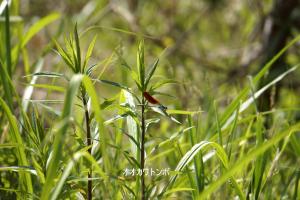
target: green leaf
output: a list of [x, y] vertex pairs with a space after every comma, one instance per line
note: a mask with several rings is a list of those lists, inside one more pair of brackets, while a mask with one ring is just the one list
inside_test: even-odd
[[134, 71], [132, 70], [130, 73], [131, 77], [135, 82], [137, 86], [139, 89], [140, 90], [142, 90], [142, 85], [140, 83], [138, 74]]
[[97, 123], [97, 127], [99, 131], [100, 134], [101, 132], [100, 139], [101, 137], [100, 144], [100, 148], [103, 160], [104, 170], [105, 171], [109, 171], [111, 168], [111, 159], [110, 161], [109, 156], [107, 153], [107, 147], [106, 143], [108, 143], [109, 139], [108, 134], [107, 136], [107, 131], [104, 130], [104, 123], [102, 118], [101, 113], [100, 105], [96, 90], [95, 89], [92, 81], [88, 76], [84, 75], [83, 78], [83, 84], [85, 89], [91, 100], [91, 107], [94, 112], [95, 119]]
[[146, 78], [145, 83], [145, 89], [147, 89], [147, 87], [156, 69], [158, 65], [159, 59], [157, 59], [152, 66]]
[[[46, 105], [42, 103], [37, 102], [36, 104], [40, 106], [50, 113], [51, 113], [59, 117], [60, 115], [61, 117], [62, 112], [59, 110], [57, 110], [52, 107]], [[31, 102], [35, 102], [33, 101], [28, 101]], [[62, 101], [61, 103], [63, 103]]]
[[46, 89], [60, 92], [64, 92], [65, 90], [65, 88], [63, 87], [53, 85], [45, 84], [26, 84], [27, 86], [31, 86], [37, 88], [42, 88]]
[[169, 109], [167, 110], [168, 114], [172, 114], [187, 115], [192, 115], [204, 112], [205, 111], [191, 111], [179, 110]]
[[[128, 116], [126, 121], [127, 125], [128, 135], [130, 135], [139, 145], [140, 139], [139, 132], [139, 128], [137, 123], [135, 119], [131, 116]], [[136, 106], [134, 100], [134, 98], [131, 93], [130, 93], [126, 90], [122, 90], [120, 95], [121, 95], [120, 99], [120, 103], [124, 102], [128, 104], [131, 110], [134, 112], [136, 111]], [[135, 142], [130, 141], [131, 143], [131, 149], [134, 156], [138, 159], [139, 155], [139, 148]]]
[[74, 32], [75, 43], [76, 51], [76, 56], [74, 56], [74, 58], [76, 62], [76, 69], [77, 71], [75, 72], [79, 73], [79, 72], [83, 73], [84, 71], [81, 67], [81, 56], [80, 45], [78, 33], [77, 28], [77, 22], [74, 29]]
[[40, 182], [40, 183], [44, 184], [45, 182], [45, 177], [43, 169], [41, 166], [36, 160], [34, 156], [32, 156], [32, 160], [33, 166], [35, 169]]
[[167, 84], [172, 84], [179, 83], [177, 81], [170, 79], [164, 79], [166, 80], [161, 80], [156, 82], [151, 88], [151, 90], [155, 90]]
[[8, 73], [7, 72], [5, 69], [4, 65], [3, 64], [0, 59], [0, 75], [2, 84], [1, 85], [3, 86], [4, 92], [4, 97], [9, 107], [12, 108], [13, 102], [13, 98], [11, 90], [11, 86]]
[[3, 148], [13, 148], [18, 147], [18, 144], [16, 143], [6, 143], [4, 144], [0, 144], [0, 149]]
[[69, 119], [72, 115], [73, 106], [75, 97], [77, 96], [77, 92], [81, 84], [81, 81], [83, 77], [82, 75], [74, 75], [70, 81], [65, 98], [64, 102], [65, 102], [61, 118], [62, 122], [63, 122], [61, 126], [58, 130], [55, 135], [53, 144], [52, 148], [52, 152], [47, 171], [46, 180], [42, 190], [41, 199], [44, 200], [48, 200], [51, 193], [52, 187], [54, 186], [54, 182], [57, 175], [57, 171], [59, 166], [59, 163], [62, 157], [62, 148], [64, 140], [63, 141], [64, 136], [66, 133], [69, 125], [68, 121]]
[[184, 133], [186, 133], [191, 129], [195, 127], [189, 127], [184, 129], [183, 129], [178, 132], [174, 134], [168, 139], [162, 142], [155, 146], [155, 148], [151, 150], [152, 153], [155, 149], [160, 148], [173, 142], [177, 140], [179, 140], [180, 137], [183, 136]]
[[112, 60], [114, 56], [113, 52], [110, 57], [104, 60], [105, 62], [104, 61], [104, 66], [103, 66], [101, 71], [98, 76], [97, 79], [100, 79], [106, 70], [110, 65], [112, 62]]
[[209, 185], [200, 195], [197, 199], [201, 200], [204, 199], [208, 198], [210, 194], [211, 194], [215, 191], [223, 184], [232, 176], [246, 168], [244, 167], [251, 162], [258, 156], [261, 155], [270, 148], [274, 145], [281, 141], [284, 138], [298, 131], [300, 131], [300, 123], [298, 123], [281, 132], [275, 135], [270, 139], [257, 147], [249, 152], [248, 154], [242, 157], [229, 167], [227, 171], [216, 181]]
[[0, 171], [12, 171], [20, 173], [20, 172], [24, 172], [29, 173], [36, 176], [37, 174], [36, 170], [34, 170], [34, 169], [30, 167], [20, 166], [11, 166], [1, 167], [0, 165]]
[[12, 63], [11, 46], [11, 36], [10, 15], [10, 9], [8, 3], [5, 7], [5, 40], [6, 56], [5, 54], [6, 60], [6, 70], [10, 78], [12, 78]]
[[[199, 152], [204, 150], [208, 147], [215, 149], [216, 153], [216, 154], [221, 161], [225, 169], [229, 169], [229, 164], [228, 159], [226, 153], [222, 147], [218, 144], [213, 142], [203, 141], [199, 143], [194, 145], [181, 159], [177, 165], [175, 171], [179, 172], [183, 171], [184, 168], [188, 166], [188, 165]], [[233, 180], [232, 176], [228, 177], [233, 183], [233, 187], [234, 186], [241, 199], [245, 199], [244, 195], [240, 188], [234, 179]], [[160, 195], [162, 195], [166, 189], [167, 187], [172, 186], [179, 174], [175, 174], [177, 175], [172, 176], [168, 183], [165, 187]]]
[[144, 40], [140, 41], [137, 53], [137, 66], [139, 78], [139, 82], [138, 82], [144, 92], [145, 88], [145, 71], [144, 54], [144, 41], [142, 41]]
[[114, 116], [114, 117], [110, 119], [105, 121], [104, 124], [104, 125], [108, 125], [114, 122], [127, 117], [129, 115], [126, 113], [123, 114]]
[[83, 66], [84, 71], [92, 54], [97, 38], [97, 36], [94, 36], [94, 37], [88, 48], [85, 58]]
[[155, 107], [157, 106], [152, 106], [151, 108], [153, 111], [158, 113], [162, 115], [163, 116], [167, 117], [168, 118], [174, 122], [178, 124], [182, 124], [181, 123], [167, 112], [165, 108], [160, 107], [162, 106]]
[[126, 67], [124, 68], [130, 71], [133, 71], [129, 65], [126, 61], [118, 51], [115, 51], [115, 52], [119, 59], [121, 63], [121, 66]]
[[154, 155], [155, 156], [147, 157], [146, 161], [147, 159], [147, 162], [152, 162], [157, 159], [162, 158], [168, 157], [166, 156], [172, 152], [174, 152], [174, 149], [172, 148], [169, 149], [166, 149], [166, 150]]
[[102, 102], [100, 106], [101, 110], [103, 110], [110, 106], [115, 102], [115, 98], [111, 98], [113, 99], [106, 99], [103, 103]]
[[29, 75], [23, 76], [26, 77], [37, 76], [51, 78], [66, 78], [64, 79], [69, 80], [68, 77], [67, 78], [64, 74], [53, 72], [36, 72], [38, 73], [34, 73]]
[[[25, 145], [23, 142], [21, 135], [17, 126], [18, 123], [15, 117], [3, 99], [0, 96], [0, 106], [2, 107], [3, 111], [7, 118], [10, 125], [10, 131], [9, 131], [11, 139], [13, 143], [17, 143], [18, 145], [16, 149], [16, 154], [18, 161], [19, 165], [24, 166], [29, 166], [29, 163], [26, 157], [25, 149]], [[20, 172], [19, 179], [21, 186], [22, 189], [32, 194], [33, 192], [32, 182], [31, 177], [30, 175], [26, 173]]]
[[56, 20], [60, 18], [60, 14], [58, 13], [52, 13], [44, 17], [38, 21], [32, 26], [30, 28], [26, 33], [22, 39], [21, 48], [25, 47], [25, 46], [31, 38], [46, 26]]
[[95, 172], [96, 172], [101, 176], [103, 180], [106, 180], [108, 177], [99, 166], [95, 159], [88, 153], [87, 152], [86, 148], [84, 148], [84, 149], [75, 153], [73, 157], [69, 160], [69, 162], [63, 172], [61, 177], [56, 186], [50, 199], [53, 200], [57, 199], [63, 187], [63, 185], [71, 173], [71, 171], [78, 160], [82, 157], [83, 157], [95, 168]]
[[290, 141], [294, 151], [293, 151], [296, 156], [300, 157], [300, 142], [298, 138], [294, 135], [291, 135], [291, 141]]
[[9, 1], [2, 1], [0, 5], [0, 14], [1, 16], [4, 12], [7, 5]]
[[125, 90], [131, 93], [131, 89], [126, 86], [119, 83], [107, 80], [100, 79], [102, 80], [92, 79], [95, 81], [101, 83], [103, 83], [111, 85]]
[[[285, 72], [280, 75], [272, 81], [256, 92], [249, 98], [240, 105], [239, 114], [245, 110], [255, 101], [255, 98], [257, 98], [261, 95], [269, 88], [274, 85], [278, 82], [282, 80], [285, 76], [296, 70], [300, 65], [300, 64], [297, 65], [291, 68]], [[224, 123], [222, 128], [224, 129], [234, 120], [236, 113], [233, 113], [226, 121], [226, 123]], [[237, 103], [237, 105], [235, 105], [236, 108], [239, 107], [239, 104], [241, 103]]]
[[74, 63], [73, 63], [71, 55], [70, 55], [58, 44], [59, 43], [54, 40], [54, 42], [58, 51], [58, 53], [69, 67], [71, 68], [74, 73], [75, 71], [76, 70], [74, 65], [76, 64]]

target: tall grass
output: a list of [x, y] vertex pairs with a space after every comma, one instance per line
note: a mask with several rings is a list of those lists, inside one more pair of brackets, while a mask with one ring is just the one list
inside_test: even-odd
[[[16, 89], [17, 79], [17, 70], [14, 65], [21, 58], [26, 57], [26, 45], [34, 35], [46, 26], [60, 17], [55, 12], [43, 18], [30, 27], [24, 37], [18, 39], [18, 45], [10, 42], [16, 36], [10, 34], [12, 29], [7, 6], [5, 13], [5, 26], [1, 26], [6, 36], [1, 44], [6, 50], [5, 56], [1, 57], [0, 118], [0, 174], [0, 198], [13, 199], [169, 199], [254, 199], [299, 198], [299, 166], [300, 144], [298, 140], [300, 128], [300, 123], [287, 118], [285, 114], [294, 110], [277, 109], [264, 113], [257, 112], [255, 101], [265, 90], [273, 86], [297, 69], [298, 65], [291, 68], [277, 77], [263, 88], [258, 89], [254, 88], [276, 60], [298, 41], [300, 36], [293, 40], [262, 68], [260, 72], [251, 79], [228, 105], [221, 105], [207, 93], [208, 106], [201, 110], [190, 111], [163, 107], [152, 103], [144, 96], [145, 92], [162, 101], [175, 94], [164, 93], [162, 87], [175, 82], [160, 74], [159, 68], [164, 66], [156, 58], [152, 63], [145, 44], [151, 41], [140, 39], [136, 52], [136, 63], [132, 64], [117, 48], [107, 58], [100, 62], [91, 59], [94, 50], [101, 38], [95, 36], [86, 47], [83, 42], [87, 31], [80, 31], [76, 25], [69, 37], [64, 36], [64, 46], [58, 37], [53, 39], [49, 44], [59, 56], [61, 70], [43, 71], [42, 55], [32, 67], [37, 68], [24, 70], [24, 78], [27, 82], [22, 99]], [[128, 81], [120, 82], [117, 77], [113, 80], [104, 78], [109, 66], [114, 66], [114, 71], [121, 71]], [[31, 99], [38, 88], [57, 93], [41, 100]], [[274, 122], [269, 129], [263, 125], [266, 117], [274, 117]], [[116, 91], [112, 97], [104, 98], [103, 92], [105, 89]], [[126, 175], [127, 170], [135, 173]], [[166, 174], [161, 174], [162, 170], [166, 170]], [[43, 84], [36, 83], [43, 79]]]

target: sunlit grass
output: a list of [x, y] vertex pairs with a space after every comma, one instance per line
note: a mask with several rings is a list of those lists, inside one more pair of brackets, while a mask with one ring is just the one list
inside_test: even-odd
[[[171, 83], [178, 87], [181, 83], [168, 77], [159, 70], [163, 66], [158, 58], [150, 59], [146, 47], [153, 40], [147, 40], [147, 36], [116, 28], [110, 29], [120, 34], [128, 34], [137, 38], [136, 63], [132, 64], [122, 51], [126, 51], [129, 47], [112, 49], [110, 55], [102, 61], [91, 59], [94, 50], [102, 49], [96, 45], [102, 38], [95, 33], [89, 42], [83, 39], [90, 28], [85, 31], [75, 25], [74, 31], [52, 39], [49, 45], [59, 58], [59, 68], [54, 67], [50, 70], [43, 70], [44, 60], [43, 55], [31, 66], [27, 66], [21, 76], [16, 66], [19, 59], [28, 60], [26, 45], [38, 32], [60, 17], [56, 12], [41, 19], [31, 26], [23, 37], [10, 41], [18, 36], [6, 34], [20, 27], [12, 27], [6, 11], [5, 26], [1, 26], [1, 31], [6, 37], [2, 38], [1, 49], [5, 49], [5, 57], [0, 60], [1, 85], [0, 90], [0, 199], [97, 199], [260, 199], [299, 199], [299, 163], [300, 147], [299, 138], [300, 124], [291, 113], [300, 109], [280, 108], [263, 113], [256, 110], [256, 99], [267, 89], [271, 88], [298, 69], [298, 65], [291, 67], [262, 88], [255, 89], [259, 82], [265, 76], [272, 65], [292, 46], [299, 41], [300, 36], [296, 37], [243, 86], [236, 96], [226, 105], [219, 103], [224, 97], [216, 99], [208, 97], [212, 91], [205, 91], [207, 106], [200, 110], [181, 110], [180, 106], [162, 105], [160, 97], [171, 98], [177, 95], [162, 88]], [[45, 99], [37, 100], [31, 98], [41, 89], [49, 94]], [[124, 77], [112, 76], [116, 79], [106, 79], [106, 73], [120, 73]], [[118, 91], [108, 98], [103, 93], [103, 89]], [[19, 78], [26, 82], [20, 93], [17, 88]], [[134, 174], [125, 173], [134, 169]], [[108, 70], [111, 64], [113, 71]], [[267, 125], [266, 120], [273, 122]]]

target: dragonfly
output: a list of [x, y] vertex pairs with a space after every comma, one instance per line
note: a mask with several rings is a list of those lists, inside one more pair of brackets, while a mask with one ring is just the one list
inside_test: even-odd
[[148, 102], [154, 105], [158, 105], [157, 106], [153, 106], [151, 107], [154, 111], [159, 113], [169, 118], [173, 121], [179, 124], [181, 124], [181, 123], [167, 113], [167, 107], [163, 105], [155, 98], [148, 93], [149, 92], [144, 91], [143, 94], [143, 95]]
[[156, 99], [147, 92], [143, 92], [143, 95], [149, 103], [156, 105], [161, 109], [165, 111], [167, 110], [167, 107], [163, 105]]

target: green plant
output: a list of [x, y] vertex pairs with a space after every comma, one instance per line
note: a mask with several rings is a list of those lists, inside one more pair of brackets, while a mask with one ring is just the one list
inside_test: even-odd
[[[299, 199], [299, 163], [300, 149], [299, 136], [300, 126], [297, 117], [299, 110], [296, 90], [285, 91], [284, 98], [276, 109], [265, 112], [258, 112], [256, 101], [267, 89], [273, 88], [286, 77], [298, 72], [297, 64], [283, 72], [261, 88], [256, 88], [272, 66], [282, 56], [299, 40], [299, 36], [294, 39], [263, 67], [261, 71], [247, 82], [241, 81], [238, 88], [218, 82], [223, 78], [220, 74], [202, 78], [202, 65], [226, 72], [225, 66], [237, 65], [236, 58], [219, 58], [218, 47], [235, 45], [248, 31], [254, 21], [249, 11], [241, 13], [241, 19], [248, 19], [240, 37], [228, 37], [231, 32], [220, 17], [226, 10], [219, 10], [213, 14], [219, 17], [211, 23], [199, 19], [200, 14], [192, 12], [201, 4], [185, 2], [178, 4], [178, 8], [156, 2], [142, 2], [135, 8], [131, 5], [132, 12], [112, 2], [107, 6], [104, 1], [90, 0], [77, 17], [79, 32], [76, 25], [69, 37], [63, 37], [65, 44], [61, 45], [61, 31], [68, 31], [70, 20], [75, 20], [66, 13], [57, 31], [46, 31], [46, 26], [59, 18], [59, 14], [53, 13], [39, 19], [25, 31], [27, 20], [18, 16], [19, 1], [13, 1], [9, 10], [3, 0], [0, 8], [4, 8], [0, 20], [0, 199], [187, 199], [275, 199], [280, 198]], [[55, 39], [45, 43], [42, 50], [32, 57], [30, 42], [40, 30], [44, 30]], [[170, 9], [174, 14], [174, 21], [166, 22], [163, 15], [170, 16]], [[165, 170], [166, 174], [149, 175], [147, 170], [155, 172]], [[265, 127], [266, 118], [272, 118], [270, 125]], [[128, 20], [129, 24], [119, 20], [118, 15]], [[218, 32], [212, 30], [212, 24], [217, 24]], [[145, 38], [146, 46], [143, 39], [135, 46], [136, 39]], [[190, 14], [184, 18], [177, 11]], [[201, 44], [203, 37], [207, 40], [205, 44]], [[294, 63], [299, 62], [297, 58], [292, 57]], [[218, 56], [212, 56], [206, 48]], [[130, 170], [134, 170], [133, 174], [125, 174]], [[152, 62], [148, 68], [147, 60]], [[164, 50], [170, 44], [174, 45]]]

